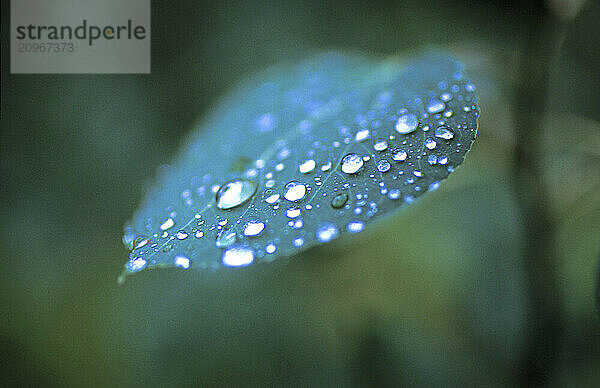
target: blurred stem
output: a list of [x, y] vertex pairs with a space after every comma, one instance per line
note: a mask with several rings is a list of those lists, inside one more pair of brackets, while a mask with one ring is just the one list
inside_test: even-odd
[[564, 34], [564, 26], [559, 24], [546, 12], [543, 2], [537, 2], [528, 23], [528, 37], [522, 54], [518, 88], [516, 92], [516, 156], [514, 166], [516, 195], [520, 206], [524, 229], [524, 266], [528, 291], [528, 309], [526, 341], [516, 378], [520, 385], [532, 386], [546, 385], [553, 371], [558, 351], [561, 326], [561, 307], [557, 276], [554, 238], [555, 222], [551, 214], [544, 185], [542, 181], [543, 174], [542, 157], [540, 146], [543, 133], [543, 115], [546, 103], [547, 89], [553, 63], [558, 57], [559, 46]]

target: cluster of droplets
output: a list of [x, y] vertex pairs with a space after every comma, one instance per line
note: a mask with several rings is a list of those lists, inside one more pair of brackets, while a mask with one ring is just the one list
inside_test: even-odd
[[[349, 125], [339, 128], [340, 139], [327, 144], [317, 141], [313, 143], [314, 148], [295, 163], [288, 160], [296, 152], [284, 143], [280, 143], [273, 159], [258, 159], [237, 178], [221, 184], [211, 183], [210, 177], [206, 177], [197, 189], [185, 189], [181, 195], [184, 205], [190, 207], [194, 204], [194, 198], [214, 195], [214, 203], [206, 206], [215, 208], [216, 222], [206, 223], [202, 215], [196, 214], [194, 219], [176, 228], [177, 216], [173, 211], [158, 224], [159, 232], [150, 237], [136, 236], [131, 226], [126, 231], [122, 241], [135, 253], [127, 264], [128, 271], [137, 272], [154, 263], [151, 257], [153, 252], [173, 250], [173, 242], [194, 239], [205, 239], [207, 232], [215, 233], [214, 245], [222, 250], [220, 264], [227, 267], [242, 267], [252, 264], [258, 258], [275, 254], [282, 244], [282, 238], [276, 237], [279, 232], [289, 237], [290, 246], [297, 248], [305, 246], [313, 237], [306, 229], [305, 213], [309, 215], [311, 210], [332, 209], [337, 216], [329, 221], [314, 222], [314, 239], [324, 244], [338, 237], [341, 229], [351, 233], [363, 232], [367, 219], [377, 214], [381, 202], [376, 196], [383, 196], [386, 200], [410, 203], [425, 190], [436, 190], [439, 186], [439, 180], [453, 170], [451, 154], [461, 152], [461, 143], [455, 140], [456, 131], [474, 130], [459, 119], [455, 111], [467, 113], [476, 109], [472, 98], [461, 95], [458, 86], [439, 83], [440, 92], [425, 99], [416, 99], [409, 106], [378, 118], [367, 115], [355, 118], [359, 128], [353, 131]], [[278, 124], [277, 116], [266, 112], [255, 120], [258, 133], [271, 132]], [[173, 265], [186, 270], [193, 265], [188, 254], [178, 252], [173, 257]], [[244, 213], [236, 218], [226, 213], [248, 203], [249, 207], [264, 211], [252, 212], [254, 218], [246, 218]], [[276, 176], [285, 172], [289, 165], [295, 166], [296, 179], [279, 186]], [[287, 229], [273, 229], [270, 222], [281, 210], [285, 215]], [[389, 103], [391, 93], [383, 93], [377, 101], [381, 106]], [[299, 126], [304, 135], [309, 135], [312, 125], [307, 121]], [[329, 156], [317, 157], [319, 150], [329, 151]], [[342, 147], [349, 151], [335, 159]], [[255, 201], [259, 187], [263, 187], [262, 195]], [[425, 181], [426, 174], [436, 174], [429, 181]], [[425, 111], [416, 108], [424, 101]], [[474, 89], [468, 85], [464, 89], [470, 93]], [[326, 181], [330, 183], [326, 188], [322, 188]], [[273, 216], [259, 217], [260, 213]], [[341, 224], [339, 220], [348, 220]]]

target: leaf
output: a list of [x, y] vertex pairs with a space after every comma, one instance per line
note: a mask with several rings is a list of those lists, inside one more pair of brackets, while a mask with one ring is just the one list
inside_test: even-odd
[[476, 135], [479, 110], [473, 87], [463, 76], [461, 65], [443, 53], [425, 52], [403, 65], [396, 60], [373, 61], [360, 56], [336, 53], [321, 54], [294, 66], [278, 66], [255, 77], [235, 91], [194, 131], [173, 163], [160, 168], [155, 184], [148, 188], [141, 206], [125, 229], [124, 242], [131, 251], [124, 275], [147, 268], [168, 267], [207, 269], [244, 266], [253, 263], [268, 262], [332, 240], [341, 235], [360, 232], [372, 220], [410, 203], [426, 192], [432, 190], [462, 162]]

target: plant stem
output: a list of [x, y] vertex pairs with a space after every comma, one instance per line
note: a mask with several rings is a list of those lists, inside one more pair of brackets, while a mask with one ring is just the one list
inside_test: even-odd
[[560, 297], [558, 287], [554, 241], [555, 222], [551, 214], [544, 185], [542, 181], [543, 169], [540, 145], [543, 134], [543, 115], [545, 108], [548, 82], [550, 77], [553, 60], [557, 57], [563, 29], [544, 9], [544, 5], [541, 1], [535, 10], [538, 16], [529, 21], [529, 32], [525, 50], [521, 57], [520, 82], [516, 95], [516, 156], [514, 165], [515, 181], [515, 190], [520, 207], [524, 231], [524, 268], [528, 291], [528, 309], [526, 341], [516, 378], [518, 384], [527, 386], [547, 384], [553, 370], [560, 344], [559, 340], [562, 326]]

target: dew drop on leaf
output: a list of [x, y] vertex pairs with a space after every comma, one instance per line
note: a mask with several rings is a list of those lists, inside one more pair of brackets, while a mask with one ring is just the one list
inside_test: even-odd
[[242, 204], [251, 198], [257, 190], [257, 185], [254, 181], [236, 179], [238, 180], [232, 180], [225, 183], [218, 189], [216, 196], [216, 204], [219, 209], [230, 209]]
[[163, 221], [164, 222], [160, 225], [160, 229], [163, 231], [167, 230], [174, 226], [174, 220], [171, 218], [167, 218], [167, 219]]
[[431, 150], [435, 149], [437, 145], [436, 141], [432, 138], [428, 137], [425, 141], [425, 147], [430, 150]]
[[380, 152], [385, 150], [388, 148], [388, 144], [386, 140], [384, 139], [377, 139], [373, 146], [373, 147], [376, 151], [380, 151]]
[[136, 257], [131, 259], [130, 259], [127, 264], [128, 269], [133, 272], [136, 272], [142, 270], [145, 266], [146, 268], [147, 261], [141, 257]]
[[347, 155], [342, 159], [341, 167], [342, 171], [347, 174], [354, 174], [360, 170], [364, 164], [363, 159], [359, 154], [351, 153]]
[[436, 137], [447, 140], [451, 140], [454, 136], [454, 134], [450, 128], [444, 125], [437, 128], [436, 127], [435, 133], [434, 131]]
[[184, 269], [189, 269], [190, 267], [190, 260], [187, 256], [181, 255], [176, 255], [174, 259], [174, 265], [177, 267]]
[[254, 251], [250, 248], [238, 246], [234, 246], [224, 250], [222, 256], [221, 260], [223, 265], [230, 267], [240, 267], [250, 265], [254, 260]]
[[357, 132], [355, 136], [355, 141], [357, 142], [361, 142], [365, 140], [369, 137], [370, 133], [371, 132], [367, 129], [362, 129], [358, 131]]
[[404, 150], [397, 150], [392, 154], [392, 158], [394, 161], [401, 162], [406, 160], [408, 155], [406, 151]]
[[301, 215], [301, 209], [298, 207], [292, 207], [286, 210], [286, 216], [289, 218], [295, 218]]
[[380, 160], [377, 164], [377, 168], [379, 172], [386, 172], [390, 170], [391, 166], [391, 165], [388, 161], [384, 159], [385, 160]]
[[327, 223], [318, 227], [316, 234], [317, 240], [324, 243], [332, 240], [338, 236], [338, 230], [335, 224], [331, 223]]
[[364, 228], [364, 222], [360, 221], [351, 221], [353, 222], [349, 222], [346, 227], [347, 230], [352, 233], [356, 233], [361, 232]]
[[284, 198], [289, 201], [293, 202], [298, 201], [305, 197], [307, 190], [305, 185], [296, 181], [292, 181], [286, 184], [285, 189]]
[[408, 134], [415, 131], [418, 126], [418, 121], [417, 116], [411, 113], [407, 113], [400, 116], [397, 120], [395, 126], [396, 131], [401, 134]]
[[431, 98], [428, 103], [427, 110], [430, 113], [437, 113], [445, 109], [445, 103], [440, 100], [436, 98]]
[[342, 208], [346, 203], [348, 200], [348, 194], [346, 193], [339, 193], [333, 198], [331, 202], [331, 206], [336, 209]]
[[256, 236], [260, 234], [264, 229], [266, 225], [262, 222], [256, 221], [249, 221], [244, 227], [244, 228], [243, 232], [245, 236]]
[[302, 161], [301, 162], [299, 166], [299, 171], [304, 174], [308, 173], [314, 170], [314, 169], [316, 165], [315, 161], [311, 159], [306, 160]]

